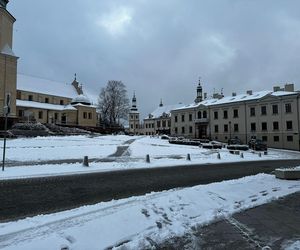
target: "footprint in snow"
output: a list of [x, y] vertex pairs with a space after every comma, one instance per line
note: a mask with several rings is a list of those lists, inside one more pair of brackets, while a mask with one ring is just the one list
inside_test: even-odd
[[272, 188], [273, 193], [274, 192], [276, 192], [282, 189], [279, 187], [274, 187], [276, 188]]
[[147, 209], [143, 209], [142, 208], [141, 213], [145, 215], [145, 217], [148, 217], [146, 218], [150, 217], [150, 215]]
[[254, 202], [258, 200], [258, 198], [253, 198], [252, 197], [251, 202]]

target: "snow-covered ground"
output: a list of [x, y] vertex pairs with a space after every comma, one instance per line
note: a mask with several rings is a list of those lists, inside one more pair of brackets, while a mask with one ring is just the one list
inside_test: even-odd
[[[22, 178], [75, 173], [94, 172], [138, 168], [143, 168], [194, 164], [203, 163], [215, 163], [258, 160], [291, 159], [295, 158], [300, 159], [300, 153], [294, 151], [270, 149], [268, 151], [268, 155], [259, 156], [258, 152], [249, 151], [243, 152], [244, 158], [239, 155], [230, 154], [226, 148], [218, 150], [204, 149], [194, 146], [190, 146], [171, 144], [166, 140], [162, 140], [158, 138], [145, 137], [117, 136], [100, 136], [96, 137], [82, 136], [68, 136], [64, 137], [40, 137], [28, 139], [17, 139], [7, 141], [7, 162], [19, 162], [17, 167], [7, 167], [5, 171], [0, 173], [0, 179]], [[83, 167], [80, 162], [69, 164], [66, 163], [23, 166], [22, 163], [28, 161], [33, 163], [52, 160], [81, 159], [86, 155], [90, 158], [96, 158], [100, 161], [91, 162], [89, 168]], [[121, 157], [113, 158], [108, 156], [116, 152], [118, 146], [129, 147]], [[145, 158], [148, 153], [152, 162], [146, 163]], [[186, 160], [187, 153], [191, 155], [191, 161]], [[129, 144], [128, 140], [136, 139], [133, 143]], [[221, 159], [216, 158], [219, 152]], [[110, 159], [108, 163], [106, 159]]]
[[[47, 215], [42, 215], [17, 221], [0, 224], [0, 249], [13, 250], [45, 250], [59, 249], [63, 246], [68, 246], [70, 250], [95, 249], [103, 249], [108, 247], [119, 246], [114, 249], [121, 249], [125, 246], [129, 249], [140, 249], [144, 247], [150, 248], [153, 242], [158, 243], [167, 238], [174, 236], [179, 236], [190, 231], [193, 226], [206, 224], [220, 218], [228, 216], [239, 211], [266, 203], [283, 196], [300, 191], [300, 182], [280, 180], [271, 175], [259, 174], [259, 175], [223, 182], [155, 193], [137, 197], [133, 197], [116, 201], [105, 202], [90, 206], [86, 206], [68, 211]], [[288, 247], [300, 244], [291, 242]]]

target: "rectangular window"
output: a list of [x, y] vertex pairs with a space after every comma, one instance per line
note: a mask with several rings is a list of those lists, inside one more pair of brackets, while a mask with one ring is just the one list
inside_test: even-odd
[[261, 115], [267, 115], [267, 111], [266, 106], [261, 106]]
[[39, 111], [38, 114], [39, 119], [43, 119], [43, 111]]
[[262, 136], [262, 141], [267, 142], [268, 139], [267, 136]]
[[286, 121], [286, 126], [287, 130], [292, 130], [293, 129], [292, 125], [292, 121]]
[[216, 133], [218, 133], [218, 125], [216, 125], [214, 126], [215, 132]]
[[131, 124], [131, 129], [133, 129], [133, 124]]
[[239, 130], [238, 124], [234, 124], [234, 132], [238, 132]]
[[276, 121], [274, 121], [273, 124], [273, 130], [279, 130], [279, 123]]
[[83, 112], [83, 118], [86, 119], [87, 119], [87, 112]]
[[266, 131], [267, 129], [267, 123], [266, 122], [262, 122], [261, 126], [262, 124], [262, 131]]
[[278, 105], [272, 105], [272, 113], [274, 114], [278, 114]]
[[218, 119], [218, 111], [215, 111], [214, 114], [214, 119]]
[[256, 123], [251, 123], [251, 131], [256, 131]]
[[33, 101], [33, 96], [31, 95], [28, 96], [28, 101]]
[[181, 117], [181, 121], [184, 122], [185, 120], [185, 115], [182, 115]]
[[138, 124], [136, 124], [136, 129], [138, 129]]
[[135, 118], [136, 118], [137, 121], [138, 119], [138, 115], [137, 114]]
[[292, 112], [291, 103], [286, 103], [285, 105], [285, 109], [286, 113], [291, 113]]
[[191, 125], [189, 128], [189, 133], [192, 134], [193, 132], [193, 127]]
[[287, 136], [287, 140], [288, 142], [292, 142], [293, 140], [293, 136]]
[[225, 124], [224, 127], [224, 132], [228, 132], [228, 124]]
[[19, 110], [18, 112], [18, 116], [21, 117], [25, 116], [24, 115], [24, 110]]
[[238, 118], [238, 109], [234, 109], [233, 112], [233, 116], [234, 118]]
[[152, 128], [154, 128], [154, 123], [151, 124]]
[[173, 118], [175, 119], [175, 123], [179, 122], [178, 121], [178, 117], [176, 116]]
[[161, 126], [161, 122], [159, 121], [157, 121], [157, 127], [159, 128]]
[[179, 133], [178, 132], [178, 128], [176, 126], [175, 128], [175, 134]]
[[171, 127], [171, 120], [168, 120], [168, 127]]
[[55, 116], [55, 120], [58, 120], [58, 113], [55, 113], [54, 116]]
[[255, 107], [251, 107], [250, 110], [250, 116], [255, 116]]
[[60, 100], [60, 105], [64, 105], [64, 100]]
[[223, 112], [223, 119], [228, 119], [228, 112], [229, 111], [225, 110]]
[[192, 121], [192, 114], [189, 114], [189, 121]]
[[88, 114], [88, 118], [91, 119], [92, 119], [92, 113], [90, 111]]
[[45, 103], [49, 103], [49, 98], [45, 98]]
[[162, 122], [162, 127], [165, 128], [166, 126], [166, 121], [164, 119]]
[[182, 127], [181, 132], [182, 130], [182, 134], [185, 134], [185, 127]]
[[275, 136], [274, 137], [273, 136], [274, 142], [279, 142], [279, 136]]

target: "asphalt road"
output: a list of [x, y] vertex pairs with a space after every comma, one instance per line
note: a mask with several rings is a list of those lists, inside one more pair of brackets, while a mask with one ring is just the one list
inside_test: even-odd
[[141, 195], [153, 191], [160, 191], [180, 187], [185, 187], [209, 183], [238, 178], [259, 173], [271, 173], [275, 168], [282, 167], [289, 167], [300, 165], [300, 159], [298, 160], [285, 160], [231, 163], [195, 165], [170, 167], [126, 170], [98, 173], [69, 175], [27, 179], [7, 180], [0, 181], [0, 221], [7, 221], [43, 213], [48, 213], [65, 210], [88, 204], [93, 204], [102, 201], [124, 198], [136, 195]]

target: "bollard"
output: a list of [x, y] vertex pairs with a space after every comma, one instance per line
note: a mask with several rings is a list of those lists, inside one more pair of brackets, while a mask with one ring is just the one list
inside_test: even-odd
[[262, 155], [260, 151], [258, 155], [260, 157], [262, 157]]
[[83, 162], [83, 166], [88, 167], [89, 165], [88, 156], [84, 156]]
[[150, 157], [148, 153], [146, 156], [146, 162], [149, 163], [150, 163]]
[[191, 161], [191, 157], [189, 153], [188, 152], [186, 160]]
[[269, 153], [266, 151], [264, 151], [264, 155], [267, 155]]
[[241, 151], [240, 157], [243, 158], [244, 158], [244, 156], [242, 152]]
[[217, 159], [221, 159], [221, 156], [219, 152], [217, 155]]

